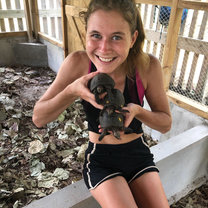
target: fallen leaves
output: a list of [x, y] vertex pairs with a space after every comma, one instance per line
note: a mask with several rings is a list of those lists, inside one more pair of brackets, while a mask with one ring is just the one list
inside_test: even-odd
[[0, 207], [22, 207], [34, 200], [43, 197], [56, 191], [80, 179], [81, 179], [82, 164], [84, 155], [83, 154], [84, 148], [88, 140], [87, 125], [80, 100], [76, 100], [71, 106], [62, 113], [56, 121], [49, 123], [46, 127], [39, 129], [32, 124], [32, 111], [35, 103], [48, 87], [55, 77], [55, 73], [47, 68], [33, 68], [28, 67], [18, 68], [2, 68], [0, 70], [0, 147]]

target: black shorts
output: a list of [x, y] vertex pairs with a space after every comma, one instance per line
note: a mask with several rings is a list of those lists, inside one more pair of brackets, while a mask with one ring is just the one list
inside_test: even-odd
[[155, 171], [159, 172], [158, 168], [154, 164], [153, 157], [147, 144], [143, 136], [139, 138], [127, 143], [121, 144], [97, 144], [90, 142], [87, 149], [85, 153], [85, 161], [83, 169], [83, 177], [87, 187], [90, 190], [96, 188], [100, 184], [105, 181], [111, 178], [118, 176], [123, 176], [126, 180], [129, 183], [140, 176], [147, 172]]

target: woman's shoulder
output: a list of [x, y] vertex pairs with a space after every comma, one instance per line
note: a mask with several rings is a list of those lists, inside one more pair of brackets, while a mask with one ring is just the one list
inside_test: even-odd
[[86, 52], [84, 51], [77, 51], [69, 54], [65, 59], [60, 69], [60, 71], [67, 71], [73, 73], [81, 73], [83, 75], [88, 73], [89, 63], [90, 61], [88, 57]]
[[83, 67], [83, 64], [87, 64], [89, 63], [89, 59], [87, 54], [86, 51], [76, 51], [71, 53], [65, 58], [64, 62], [67, 64], [71, 65], [75, 64], [77, 66], [82, 65]]
[[153, 67], [154, 70], [155, 67], [159, 67], [160, 69], [161, 65], [159, 59], [153, 55], [152, 54], [148, 54], [150, 59], [149, 65], [149, 69], [150, 71]]

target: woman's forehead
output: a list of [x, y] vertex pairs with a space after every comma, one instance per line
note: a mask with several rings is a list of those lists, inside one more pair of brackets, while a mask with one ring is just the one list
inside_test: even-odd
[[114, 32], [121, 32], [124, 30], [130, 29], [128, 23], [119, 12], [115, 11], [109, 11], [101, 10], [97, 10], [91, 14], [88, 20], [88, 25], [87, 23], [88, 30], [107, 30], [105, 29], [111, 30]]

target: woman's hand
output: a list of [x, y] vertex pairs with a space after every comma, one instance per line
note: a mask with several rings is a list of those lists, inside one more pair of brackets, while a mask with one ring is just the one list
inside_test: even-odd
[[124, 127], [128, 127], [134, 118], [136, 114], [136, 112], [138, 109], [138, 105], [137, 105], [133, 103], [130, 103], [125, 107], [122, 109], [130, 111], [125, 113], [125, 118]]
[[88, 83], [93, 77], [99, 73], [99, 72], [96, 71], [89, 74], [83, 76], [79, 78], [72, 83], [70, 84], [70, 88], [74, 95], [83, 99], [90, 103], [96, 108], [102, 109], [104, 107], [101, 105], [97, 104], [94, 94], [90, 92], [89, 88], [88, 87]]

